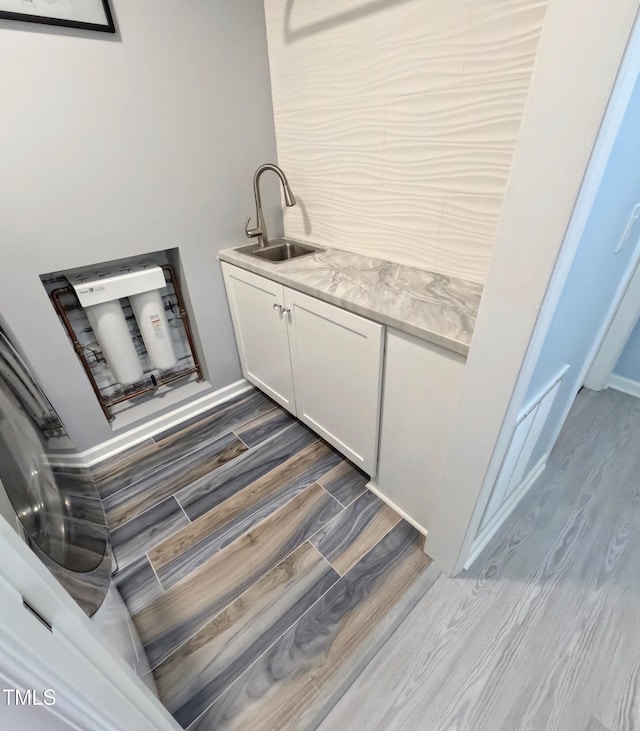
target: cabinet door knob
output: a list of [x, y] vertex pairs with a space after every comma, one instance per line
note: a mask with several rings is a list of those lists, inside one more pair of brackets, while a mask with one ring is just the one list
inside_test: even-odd
[[283, 307], [282, 305], [278, 303], [274, 303], [272, 308], [280, 313], [282, 313]]
[[290, 308], [286, 307], [282, 307], [281, 310], [281, 314], [286, 315], [284, 316], [290, 315], [291, 311]]

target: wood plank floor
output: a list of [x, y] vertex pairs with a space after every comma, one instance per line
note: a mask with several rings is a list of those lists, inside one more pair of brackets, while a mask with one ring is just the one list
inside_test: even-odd
[[473, 569], [456, 579], [440, 578], [321, 723], [320, 730], [439, 731], [625, 731], [640, 727], [640, 400], [613, 391], [593, 392], [581, 391], [543, 475]]
[[257, 391], [252, 390], [99, 466], [93, 471], [110, 524], [114, 554], [119, 566], [115, 581], [132, 615], [149, 658], [162, 701], [186, 730], [307, 728], [318, 724], [353, 680], [432, 585], [440, 572], [423, 552], [418, 533], [365, 488], [368, 479], [317, 436]]

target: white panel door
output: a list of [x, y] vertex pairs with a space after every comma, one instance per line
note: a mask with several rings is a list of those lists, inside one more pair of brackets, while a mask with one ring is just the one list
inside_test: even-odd
[[[521, 471], [516, 469], [518, 465], [523, 463], [522, 455], [526, 445], [529, 441], [530, 434], [536, 417], [539, 406], [537, 405], [517, 423], [512, 438], [510, 446], [500, 471], [480, 526], [480, 531], [489, 523], [507, 498], [510, 488], [518, 485], [514, 483], [515, 473]], [[519, 478], [522, 479], [522, 473]]]
[[383, 326], [298, 292], [285, 288], [286, 314], [290, 321], [291, 352], [298, 418], [304, 422], [369, 475], [375, 474], [376, 467], [383, 351]]
[[281, 308], [284, 304], [283, 287], [275, 282], [226, 263], [221, 263], [243, 372], [248, 380], [266, 393], [279, 404], [295, 414], [296, 409], [289, 346], [288, 321]]
[[528, 478], [535, 465], [531, 465], [530, 461], [538, 443], [562, 381], [561, 376], [552, 386], [547, 388], [520, 416], [515, 428], [512, 440], [481, 523], [480, 532], [486, 527], [510, 497]]

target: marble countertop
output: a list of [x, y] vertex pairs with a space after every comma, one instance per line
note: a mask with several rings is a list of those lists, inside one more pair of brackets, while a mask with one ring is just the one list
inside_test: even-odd
[[281, 263], [274, 263], [229, 249], [220, 250], [218, 258], [222, 261], [232, 264], [357, 314], [466, 356], [470, 345], [482, 291], [482, 285], [464, 280], [333, 248]]

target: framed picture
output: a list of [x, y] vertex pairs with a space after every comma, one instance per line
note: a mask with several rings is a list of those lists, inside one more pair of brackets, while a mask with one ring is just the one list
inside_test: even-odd
[[111, 33], [115, 33], [115, 27], [108, 0], [0, 0], [0, 19], [7, 19], [99, 31]]

